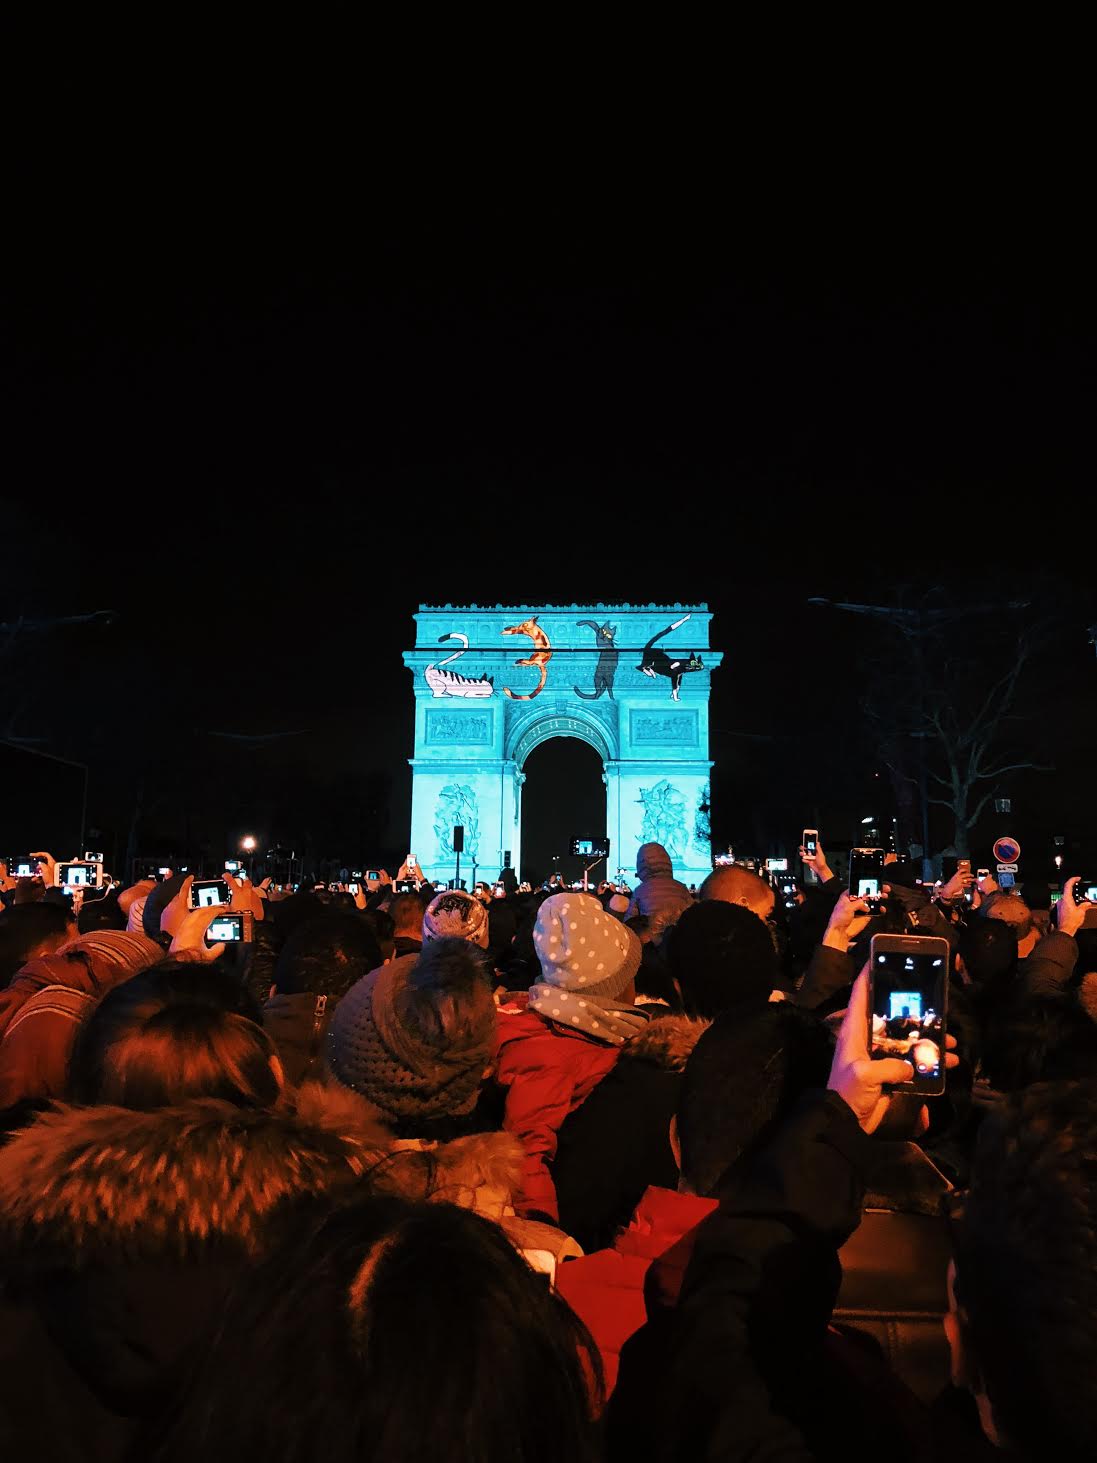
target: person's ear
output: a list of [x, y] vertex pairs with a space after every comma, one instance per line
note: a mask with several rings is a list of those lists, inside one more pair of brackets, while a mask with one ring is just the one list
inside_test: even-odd
[[670, 1146], [676, 1166], [680, 1175], [682, 1166], [681, 1159], [681, 1151], [679, 1135], [677, 1115], [672, 1113], [668, 1127], [668, 1137]]

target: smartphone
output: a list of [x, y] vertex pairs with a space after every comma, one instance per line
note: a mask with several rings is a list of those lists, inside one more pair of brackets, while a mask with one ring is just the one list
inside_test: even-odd
[[872, 939], [870, 949], [869, 1044], [871, 1058], [898, 1057], [911, 1063], [915, 1074], [910, 1082], [896, 1085], [892, 1090], [912, 1092], [924, 1096], [942, 1095], [945, 1090], [945, 1066], [950, 948], [947, 939], [935, 936], [876, 934]]
[[1077, 905], [1088, 901], [1097, 903], [1097, 878], [1082, 877], [1074, 889], [1074, 900]]
[[236, 943], [245, 942], [251, 938], [247, 923], [248, 917], [245, 911], [220, 914], [212, 920], [207, 930], [205, 938], [208, 947], [218, 943]]
[[969, 858], [961, 858], [957, 860], [957, 872], [966, 874], [970, 874], [971, 870], [971, 862]]
[[39, 870], [38, 860], [29, 856], [13, 856], [8, 861], [8, 868], [10, 876], [16, 878], [28, 878], [37, 877]]
[[360, 886], [358, 882], [352, 882], [347, 885], [347, 889], [350, 894], [356, 896], [360, 893]]
[[101, 865], [78, 862], [57, 864], [57, 882], [60, 887], [69, 888], [98, 888], [101, 883]]
[[507, 897], [505, 887], [500, 881], [494, 884], [492, 891], [492, 897], [498, 899]]
[[242, 866], [240, 862], [235, 860], [226, 860], [224, 864], [225, 870], [234, 873], [240, 871]]
[[360, 881], [363, 877], [363, 873], [361, 869], [350, 869], [350, 879]]
[[231, 901], [231, 888], [225, 879], [213, 879], [211, 880], [195, 880], [191, 886], [188, 906], [191, 910], [221, 905], [228, 905]]
[[981, 868], [976, 871], [977, 880], [981, 880], [990, 877], [990, 870], [987, 868]]
[[380, 882], [381, 874], [381, 870], [371, 870], [366, 871], [365, 877], [367, 882]]
[[415, 892], [415, 883], [411, 880], [401, 880], [396, 883], [396, 893], [410, 893]]
[[853, 848], [850, 853], [848, 886], [851, 897], [864, 899], [868, 901], [877, 901], [883, 898], [884, 868], [884, 850], [880, 848]]
[[802, 834], [802, 844], [808, 857], [813, 858], [816, 856], [818, 847], [818, 830], [813, 828], [804, 828]]

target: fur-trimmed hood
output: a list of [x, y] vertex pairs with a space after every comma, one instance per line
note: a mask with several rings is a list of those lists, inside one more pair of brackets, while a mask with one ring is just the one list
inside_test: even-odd
[[[622, 1048], [620, 1060], [626, 1059], [648, 1061], [666, 1071], [682, 1072], [694, 1048], [701, 1036], [711, 1023], [705, 1020], [691, 1018], [684, 1015], [672, 1014], [655, 1018]], [[648, 1006], [649, 1011], [657, 1008]]]
[[221, 1241], [251, 1256], [261, 1248], [266, 1220], [282, 1205], [355, 1182], [387, 1162], [392, 1142], [362, 1101], [347, 1090], [306, 1083], [291, 1102], [272, 1110], [246, 1110], [221, 1101], [199, 1100], [177, 1108], [140, 1112], [114, 1107], [54, 1106], [0, 1149], [0, 1258], [0, 1267], [17, 1255], [20, 1263], [79, 1269], [88, 1264], [155, 1258], [183, 1259]]

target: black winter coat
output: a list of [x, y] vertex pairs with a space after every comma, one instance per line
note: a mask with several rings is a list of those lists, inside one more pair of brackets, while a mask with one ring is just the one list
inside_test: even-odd
[[[627, 1225], [647, 1186], [677, 1188], [678, 1168], [669, 1141], [669, 1123], [677, 1108], [682, 1074], [689, 1056], [709, 1023], [677, 1015], [658, 1016], [623, 1048], [615, 1066], [562, 1125], [552, 1169], [562, 1228], [576, 1239], [587, 1253], [611, 1247], [618, 1231]], [[660, 1008], [647, 1006], [649, 1014]]]

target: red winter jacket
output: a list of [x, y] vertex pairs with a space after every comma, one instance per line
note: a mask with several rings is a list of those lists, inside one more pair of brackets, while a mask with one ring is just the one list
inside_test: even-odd
[[659, 1261], [652, 1273], [654, 1298], [668, 1308], [675, 1307], [693, 1247], [693, 1230], [718, 1207], [719, 1202], [649, 1185], [635, 1211], [629, 1226], [618, 1235], [613, 1247], [564, 1264], [557, 1271], [556, 1288], [590, 1330], [603, 1360], [606, 1400], [615, 1388], [621, 1348], [646, 1322], [645, 1284], [654, 1261]]
[[544, 1216], [555, 1224], [559, 1218], [555, 1189], [548, 1166], [556, 1154], [558, 1132], [566, 1117], [579, 1106], [615, 1064], [621, 1048], [604, 1044], [584, 1033], [568, 1030], [528, 1009], [528, 994], [513, 995], [499, 1008], [497, 1026], [496, 1081], [506, 1089], [503, 1128], [521, 1139], [525, 1152], [521, 1181], [513, 1200], [516, 1212], [523, 1216]]

